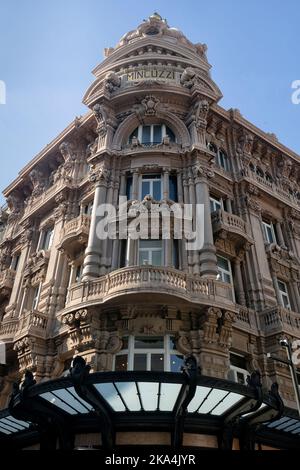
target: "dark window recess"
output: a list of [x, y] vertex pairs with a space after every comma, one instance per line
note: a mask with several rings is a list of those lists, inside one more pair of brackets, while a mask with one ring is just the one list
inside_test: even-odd
[[126, 266], [126, 254], [127, 240], [121, 240], [120, 260], [120, 266], [121, 268]]
[[131, 200], [132, 198], [132, 181], [133, 181], [132, 177], [127, 177], [126, 186], [126, 195], [128, 200]]
[[176, 239], [174, 239], [173, 242], [173, 265], [175, 269], [179, 269], [179, 241]]
[[175, 135], [172, 130], [168, 127], [166, 127], [166, 132], [167, 136], [169, 136], [171, 142], [175, 142], [175, 139], [176, 141]]
[[177, 176], [175, 175], [170, 175], [169, 178], [169, 197], [172, 201], [177, 202], [178, 202], [178, 195], [177, 180]]
[[247, 363], [245, 358], [241, 356], [233, 354], [230, 354], [230, 364], [233, 366], [238, 367], [238, 368], [247, 370]]

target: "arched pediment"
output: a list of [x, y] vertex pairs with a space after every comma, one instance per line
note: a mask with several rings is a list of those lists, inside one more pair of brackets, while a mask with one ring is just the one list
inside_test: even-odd
[[[164, 123], [171, 128], [176, 136], [178, 143], [182, 145], [183, 148], [188, 148], [191, 144], [190, 135], [188, 130], [185, 124], [175, 115], [168, 111], [162, 110], [157, 110], [154, 121]], [[122, 149], [122, 145], [125, 143], [129, 136], [141, 123], [136, 113], [134, 112], [130, 115], [120, 124], [115, 133], [112, 145], [113, 150], [117, 150], [118, 151]], [[145, 123], [149, 122], [153, 122], [153, 117], [147, 116], [144, 120]]]

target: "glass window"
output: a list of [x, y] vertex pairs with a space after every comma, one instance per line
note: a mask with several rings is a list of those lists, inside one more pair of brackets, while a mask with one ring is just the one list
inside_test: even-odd
[[136, 137], [142, 145], [157, 145], [162, 143], [164, 137], [167, 136], [169, 137], [171, 142], [175, 142], [176, 140], [175, 135], [171, 129], [164, 124], [151, 124], [147, 125], [142, 125], [135, 129], [130, 135], [128, 141], [130, 145], [134, 137]]
[[151, 139], [151, 126], [143, 126], [142, 129], [142, 136], [141, 143], [144, 144], [148, 144], [154, 142]]
[[242, 356], [237, 354], [230, 354], [230, 368], [228, 376], [228, 379], [241, 384], [244, 385], [248, 384], [247, 383], [247, 378], [249, 375], [247, 368], [246, 361], [245, 357]]
[[42, 234], [40, 242], [39, 250], [44, 250], [46, 251], [50, 249], [52, 245], [54, 233], [54, 228], [52, 227], [47, 229], [46, 229]]
[[75, 278], [75, 282], [78, 283], [80, 283], [82, 278], [83, 270], [83, 265], [78, 265], [76, 268]]
[[128, 200], [131, 200], [132, 198], [132, 185], [133, 179], [130, 175], [130, 177], [127, 177], [126, 184], [126, 196]]
[[92, 215], [93, 205], [93, 201], [90, 201], [89, 203], [84, 206], [84, 211], [83, 211], [85, 215], [91, 216]]
[[177, 176], [175, 175], [170, 175], [169, 178], [169, 196], [170, 200], [175, 201], [173, 202], [178, 202], [178, 193], [177, 180]]
[[223, 168], [225, 171], [229, 171], [229, 162], [228, 157], [225, 151], [221, 149], [219, 149], [218, 154], [218, 162], [219, 166]]
[[286, 283], [282, 281], [278, 280], [277, 280], [280, 296], [281, 305], [286, 309], [291, 310], [291, 305], [290, 303], [288, 289]]
[[160, 125], [154, 125], [153, 128], [153, 144], [158, 144], [162, 142], [162, 126]]
[[165, 335], [167, 336], [155, 337], [150, 336], [144, 337], [138, 336], [140, 337], [129, 336], [128, 338], [124, 338], [123, 345], [124, 349], [115, 356], [115, 370], [137, 370], [160, 371], [167, 371], [180, 372], [183, 364], [183, 355], [176, 350], [175, 340], [173, 336]]
[[141, 188], [141, 199], [143, 199], [148, 195], [152, 196], [156, 201], [160, 201], [162, 196], [162, 190], [161, 185], [162, 187], [161, 175], [143, 175], [142, 177]]
[[229, 260], [223, 257], [219, 256], [217, 256], [218, 274], [218, 279], [229, 284], [233, 284], [232, 279], [232, 277], [231, 264]]
[[212, 197], [210, 197], [210, 211], [213, 212], [217, 211], [218, 210], [222, 209], [222, 203], [221, 199], [217, 199]]
[[38, 306], [39, 301], [40, 297], [41, 285], [40, 283], [39, 285], [35, 287], [33, 293], [32, 310], [36, 310]]
[[146, 265], [161, 266], [163, 263], [163, 255], [162, 240], [139, 240], [139, 265]]
[[268, 223], [263, 221], [262, 223], [263, 227], [263, 232], [265, 241], [268, 243], [276, 243], [276, 237], [274, 227], [272, 223]]
[[14, 255], [12, 259], [11, 265], [11, 269], [15, 271], [17, 271], [20, 259], [20, 254], [16, 254], [18, 255]]

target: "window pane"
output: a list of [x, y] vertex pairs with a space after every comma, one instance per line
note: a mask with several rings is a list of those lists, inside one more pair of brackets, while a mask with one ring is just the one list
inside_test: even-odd
[[226, 259], [219, 256], [217, 256], [217, 263], [219, 267], [225, 270], [229, 271], [229, 264], [227, 259], [226, 261]]
[[176, 138], [175, 140], [175, 135], [172, 130], [168, 127], [166, 127], [166, 133], [169, 137], [171, 142], [175, 142]]
[[223, 279], [223, 282], [229, 283], [230, 285], [231, 281], [231, 278], [229, 274], [223, 272], [222, 274], [223, 276], [222, 275]]
[[149, 251], [143, 250], [142, 249], [139, 253], [139, 265], [148, 265], [149, 263]]
[[147, 370], [147, 355], [145, 354], [135, 354], [134, 357], [134, 370]]
[[164, 338], [162, 337], [136, 337], [135, 340], [135, 349], [163, 349], [164, 347]]
[[162, 247], [162, 243], [161, 240], [140, 240], [139, 244], [140, 248], [148, 248], [146, 249], [155, 248], [160, 248]]
[[153, 141], [154, 145], [156, 142], [157, 144], [162, 142], [162, 129], [161, 125], [154, 125], [153, 128]]
[[183, 365], [184, 359], [183, 361], [183, 356], [179, 355], [171, 355], [170, 360], [170, 368], [171, 372], [180, 372]]
[[152, 251], [152, 265], [155, 266], [161, 266], [162, 264], [162, 251]]
[[150, 182], [148, 181], [143, 181], [142, 184], [142, 196], [141, 194], [142, 199], [146, 198], [144, 197], [150, 194]]
[[143, 126], [142, 131], [142, 143], [145, 144], [150, 143], [151, 141], [151, 126]]
[[177, 178], [175, 175], [171, 175], [169, 178], [169, 197], [172, 201], [177, 202], [178, 200], [177, 182]]
[[128, 177], [126, 183], [126, 195], [128, 200], [131, 200], [132, 198], [132, 177]]
[[151, 354], [151, 370], [154, 371], [164, 371], [164, 355], [162, 354]]
[[283, 282], [278, 280], [278, 286], [280, 290], [281, 291], [285, 293], [287, 292], [286, 286], [284, 282], [283, 284]]
[[161, 181], [159, 180], [153, 182], [153, 192], [152, 197], [156, 200], [161, 200]]
[[120, 355], [116, 356], [115, 361], [115, 371], [126, 371], [128, 367], [128, 358], [126, 354], [122, 355]]

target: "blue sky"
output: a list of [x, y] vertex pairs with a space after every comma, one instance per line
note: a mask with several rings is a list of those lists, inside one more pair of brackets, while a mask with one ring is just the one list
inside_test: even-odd
[[291, 99], [291, 82], [300, 78], [299, 37], [300, 2], [296, 0], [248, 0], [217, 0], [210, 2], [202, 0], [178, 1], [117, 0], [105, 2], [100, 0], [0, 0], [0, 80], [5, 81], [7, 89], [7, 104], [0, 106], [0, 153], [1, 159], [0, 190], [4, 189], [17, 174], [19, 170], [76, 117], [86, 112], [81, 102], [85, 91], [94, 79], [90, 71], [102, 61], [104, 47], [114, 46], [123, 34], [134, 28], [156, 10], [167, 19], [170, 26], [179, 27], [192, 42], [205, 42], [208, 46], [208, 59], [212, 66], [212, 76], [222, 91], [224, 96], [220, 104], [226, 108], [238, 108], [245, 117], [263, 130], [276, 133], [280, 141], [300, 154], [300, 105], [293, 105]]

